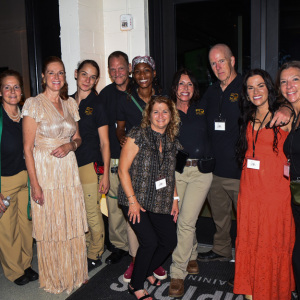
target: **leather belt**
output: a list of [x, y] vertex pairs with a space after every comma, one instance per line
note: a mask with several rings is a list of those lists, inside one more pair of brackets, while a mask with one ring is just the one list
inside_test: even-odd
[[186, 166], [188, 167], [197, 166], [198, 159], [188, 159], [186, 162]]

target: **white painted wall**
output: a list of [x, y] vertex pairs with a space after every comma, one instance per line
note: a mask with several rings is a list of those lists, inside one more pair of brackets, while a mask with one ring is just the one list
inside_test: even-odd
[[[101, 75], [97, 90], [99, 91], [110, 82], [107, 70], [107, 59], [110, 53], [117, 50], [120, 50], [128, 54], [130, 61], [135, 55], [149, 55], [148, 0], [59, 0], [60, 10], [61, 39], [62, 59], [65, 64], [67, 75], [67, 79], [69, 86], [69, 92], [72, 93], [76, 90], [76, 83], [74, 79], [74, 71], [79, 61], [86, 59], [94, 59], [100, 65]], [[133, 30], [129, 31], [120, 31], [120, 14], [133, 14]]]

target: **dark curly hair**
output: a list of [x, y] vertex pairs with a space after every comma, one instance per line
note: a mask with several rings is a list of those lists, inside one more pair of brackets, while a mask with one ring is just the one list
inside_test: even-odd
[[[2, 89], [3, 83], [3, 81], [6, 77], [11, 76], [15, 77], [18, 81], [21, 89], [21, 94], [22, 94], [21, 98], [21, 102], [25, 99], [24, 94], [23, 78], [22, 77], [19, 72], [18, 72], [14, 70], [9, 69], [0, 73], [0, 89]], [[2, 97], [0, 97], [1, 99], [2, 102]]]
[[177, 103], [177, 94], [178, 86], [180, 79], [182, 75], [187, 75], [191, 81], [192, 83], [194, 88], [194, 92], [192, 97], [189, 102], [189, 106], [190, 105], [194, 103], [200, 99], [200, 92], [198, 83], [196, 78], [192, 72], [189, 69], [185, 68], [181, 68], [174, 74], [171, 87], [170, 96], [171, 100]]
[[[237, 159], [239, 166], [242, 167], [244, 163], [245, 155], [248, 148], [248, 144], [246, 136], [247, 127], [249, 122], [256, 122], [259, 120], [255, 120], [255, 115], [257, 108], [252, 102], [248, 100], [247, 85], [248, 78], [258, 75], [262, 77], [268, 91], [268, 97], [269, 111], [273, 117], [274, 113], [278, 108], [278, 101], [277, 101], [275, 88], [271, 76], [265, 71], [261, 69], [251, 69], [245, 76], [243, 81], [241, 99], [240, 104], [239, 102], [240, 107], [241, 115], [239, 119], [240, 133], [239, 139], [237, 143], [236, 151]], [[273, 130], [274, 134], [273, 145], [273, 151], [278, 154], [278, 149], [277, 147], [278, 143], [278, 139], [279, 127], [274, 126], [272, 130]]]
[[[64, 64], [60, 58], [55, 56], [51, 56], [47, 58], [46, 58], [43, 64], [42, 69], [42, 73], [45, 77], [45, 74], [49, 64], [57, 62], [61, 64], [63, 67], [65, 73], [65, 68]], [[63, 86], [60, 90], [60, 95], [61, 99], [66, 100], [69, 98], [68, 95], [68, 85], [66, 79], [66, 75], [64, 75], [64, 79], [65, 81]], [[46, 87], [46, 83], [43, 77], [42, 79], [42, 84], [43, 92], [45, 91]]]

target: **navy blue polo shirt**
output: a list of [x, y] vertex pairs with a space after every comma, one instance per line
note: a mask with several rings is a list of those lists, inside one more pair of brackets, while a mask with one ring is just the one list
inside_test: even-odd
[[[100, 150], [100, 140], [98, 132], [98, 128], [108, 124], [108, 120], [104, 104], [100, 102], [97, 95], [93, 92], [91, 92], [86, 99], [81, 100], [79, 107], [79, 111], [80, 119], [78, 123], [79, 127], [79, 131], [82, 139], [82, 143], [80, 147], [75, 151], [77, 162], [79, 167], [89, 164], [89, 163], [98, 161], [103, 164], [102, 156]], [[70, 97], [74, 98], [75, 94]]]
[[105, 106], [108, 115], [109, 125], [109, 134], [110, 144], [111, 158], [116, 159], [120, 158], [120, 144], [117, 138], [116, 132], [117, 114], [119, 98], [126, 97], [126, 93], [119, 90], [118, 90], [115, 83], [112, 83], [104, 88], [100, 93], [98, 97], [99, 97], [99, 101], [103, 103]]
[[[124, 93], [119, 99], [118, 107], [117, 112], [117, 120], [120, 121], [125, 121], [126, 127], [126, 132], [130, 131], [132, 127], [136, 126], [140, 126], [142, 119], [142, 113], [135, 103], [132, 101], [131, 97]], [[138, 95], [137, 91], [137, 87], [138, 86], [134, 87], [132, 91], [132, 95], [143, 110], [145, 109], [146, 105], [146, 104]]]
[[[241, 170], [238, 166], [235, 149], [236, 149], [236, 144], [239, 137], [239, 126], [238, 121], [240, 114], [239, 103], [241, 94], [243, 78], [239, 73], [235, 78], [227, 87], [223, 92], [219, 81], [215, 83], [210, 87], [208, 89], [201, 100], [206, 107], [206, 114], [208, 123], [208, 130], [212, 145], [212, 150], [213, 154], [216, 159], [216, 166], [213, 173], [218, 176], [227, 178], [240, 179]], [[226, 123], [226, 131], [215, 131], [215, 121], [219, 116], [221, 113], [221, 119], [225, 119]]]
[[202, 102], [198, 101], [192, 104], [191, 104], [186, 113], [178, 109], [181, 121], [180, 126], [179, 136], [178, 138], [185, 151], [189, 153], [189, 158], [194, 159], [199, 159], [205, 156], [210, 156], [211, 154], [208, 136], [207, 128], [205, 111], [205, 107]]

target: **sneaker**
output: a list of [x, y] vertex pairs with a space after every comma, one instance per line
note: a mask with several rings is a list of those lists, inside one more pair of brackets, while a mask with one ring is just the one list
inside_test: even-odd
[[134, 264], [135, 263], [131, 262], [128, 268], [125, 272], [123, 276], [123, 281], [129, 283], [131, 281], [132, 271], [133, 273]]
[[88, 272], [89, 272], [98, 267], [99, 267], [102, 263], [101, 259], [94, 260], [89, 258], [87, 258], [88, 264]]
[[164, 268], [160, 266], [161, 267], [159, 267], [155, 270], [154, 270], [153, 274], [157, 279], [162, 280], [166, 279], [167, 277], [167, 270], [166, 272]]

